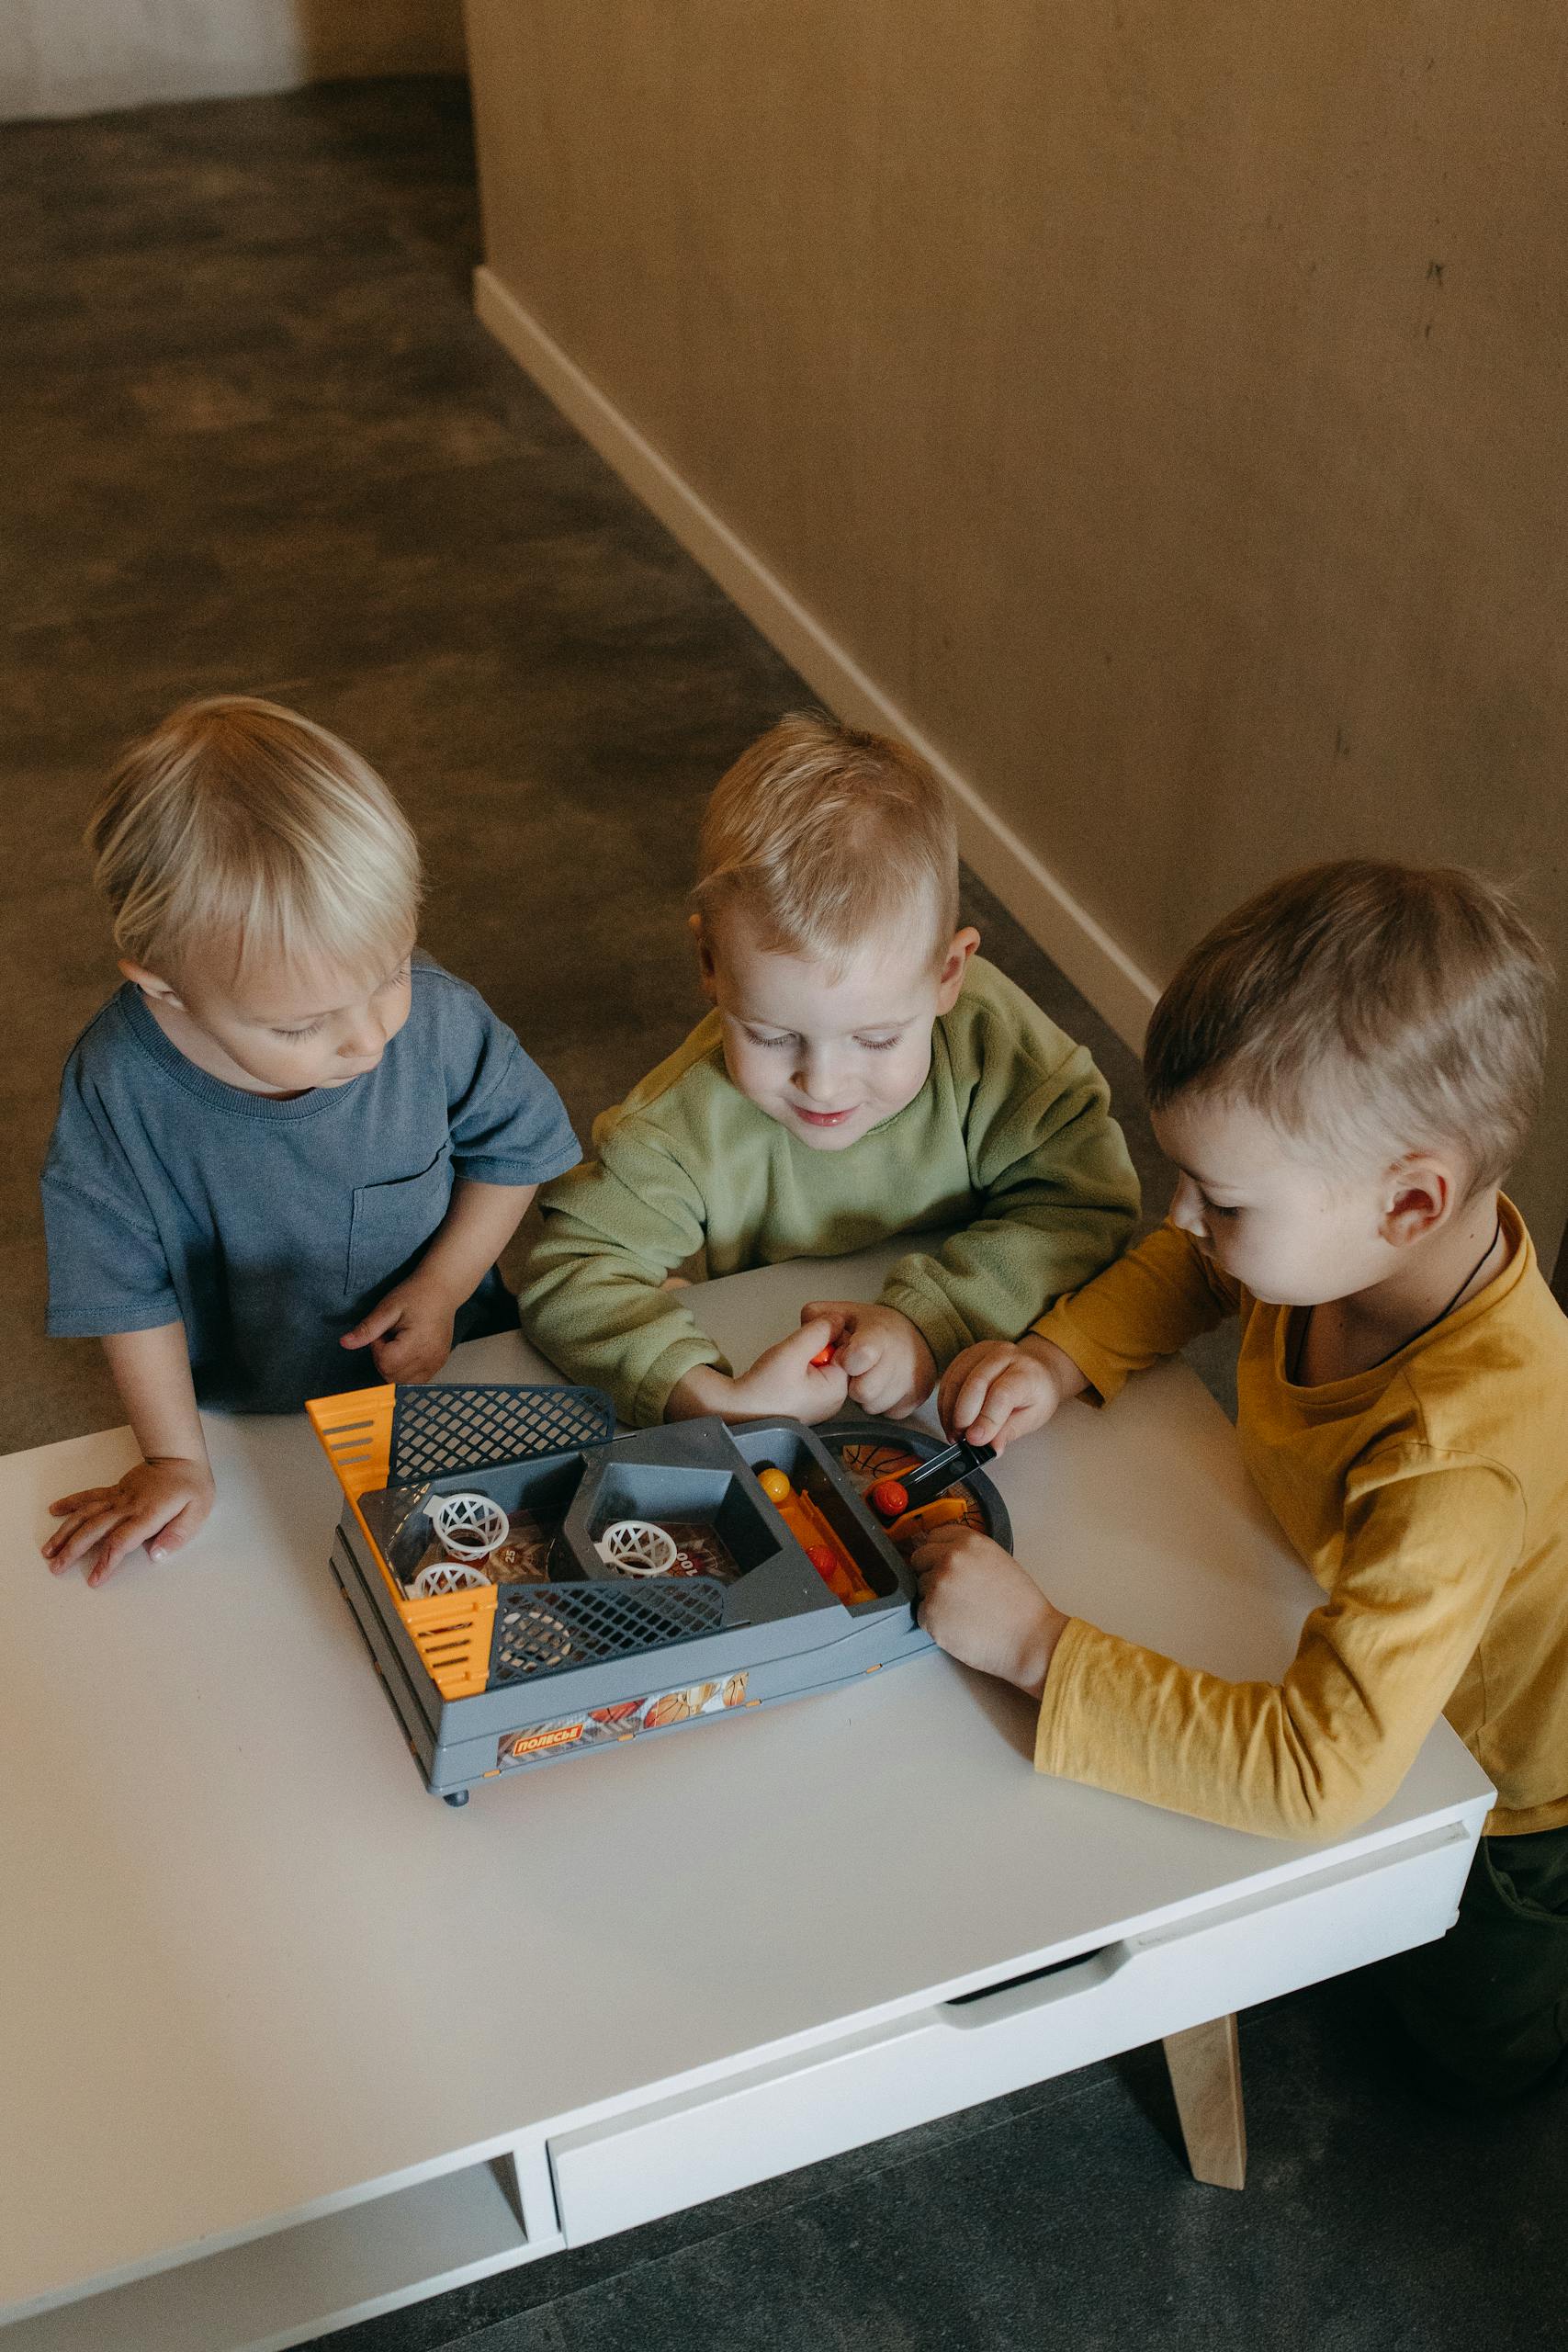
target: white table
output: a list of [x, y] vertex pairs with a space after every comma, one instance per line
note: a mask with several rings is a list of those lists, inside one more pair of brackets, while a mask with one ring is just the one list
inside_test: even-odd
[[[5, 2352], [258, 2352], [613, 2231], [1238, 2008], [1440, 1933], [1450, 1918], [1489, 1797], [1483, 1775], [1439, 1723], [1393, 1804], [1359, 1831], [1324, 1848], [1258, 1840], [1034, 1774], [1028, 1704], [933, 1654], [847, 1690], [498, 1780], [457, 1813], [426, 1793], [325, 1563], [338, 1491], [303, 1419], [211, 1424], [221, 1501], [195, 1551], [158, 1570], [137, 1561], [100, 1591], [49, 1577], [35, 1555], [49, 1497], [117, 1474], [131, 1453], [126, 1432], [57, 1444], [4, 1461], [4, 1806], [0, 1839], [0, 2308]], [[998, 1466], [1021, 1555], [1063, 1604], [1232, 1677], [1278, 1674], [1314, 1592], [1247, 1485], [1226, 1422], [1186, 1370], [1168, 1367], [1100, 1417], [1078, 1406]], [[818, 1295], [874, 1294], [888, 1254], [772, 1269], [692, 1293], [694, 1309], [742, 1363]], [[462, 1350], [449, 1378], [541, 1376], [511, 1336]]]

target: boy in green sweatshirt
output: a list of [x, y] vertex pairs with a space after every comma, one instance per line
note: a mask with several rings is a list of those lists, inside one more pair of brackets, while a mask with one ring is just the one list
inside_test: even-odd
[[[814, 716], [787, 717], [744, 752], [717, 786], [705, 817], [693, 927], [709, 1013], [681, 1046], [594, 1125], [596, 1158], [540, 1196], [546, 1224], [521, 1296], [523, 1329], [568, 1376], [605, 1388], [625, 1421], [784, 1414], [819, 1422], [852, 1401], [872, 1413], [903, 1415], [920, 1404], [952, 1359], [979, 1340], [1009, 1336], [1055, 1295], [1079, 1286], [1118, 1254], [1137, 1216], [1138, 1186], [1096, 1065], [1001, 974], [976, 956], [978, 933], [957, 922], [958, 865], [954, 820], [938, 779], [907, 747]], [[900, 1233], [948, 1227], [949, 1239], [899, 1259], [876, 1302], [813, 1301], [794, 1330], [739, 1376], [680, 1302], [675, 1276], [699, 1253], [709, 1277], [798, 1257], [842, 1255]]]

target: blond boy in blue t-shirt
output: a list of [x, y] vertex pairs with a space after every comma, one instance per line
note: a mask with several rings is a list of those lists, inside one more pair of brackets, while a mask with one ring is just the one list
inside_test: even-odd
[[415, 953], [421, 865], [413, 835], [383, 782], [347, 745], [302, 717], [253, 697], [221, 696], [179, 709], [121, 758], [87, 834], [114, 922], [124, 983], [73, 1048], [43, 1177], [51, 1333], [100, 1337], [143, 1459], [113, 1486], [61, 1497], [45, 1555], [56, 1574], [80, 1562], [97, 1585], [140, 1544], [157, 1558], [187, 1542], [207, 1518], [214, 1488], [197, 1407], [294, 1411], [310, 1396], [378, 1380], [423, 1381], [438, 1370], [456, 1341], [513, 1326], [516, 1308], [494, 1265], [539, 1182], [574, 1164], [578, 1149], [557, 1093], [474, 990]]

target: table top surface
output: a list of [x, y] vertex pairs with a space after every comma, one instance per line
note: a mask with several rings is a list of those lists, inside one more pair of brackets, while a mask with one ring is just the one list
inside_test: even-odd
[[[1029, 1702], [933, 1654], [839, 1690], [495, 1781], [457, 1812], [428, 1795], [325, 1562], [340, 1495], [304, 1418], [209, 1422], [220, 1500], [196, 1546], [156, 1569], [137, 1557], [103, 1589], [50, 1577], [37, 1555], [51, 1496], [118, 1475], [134, 1453], [126, 1430], [63, 1442], [1, 1461], [7, 1554], [0, 1594], [6, 1667], [0, 1998], [6, 2097], [0, 2104], [0, 2311], [317, 2206], [353, 2189], [694, 2074], [889, 2016], [1322, 1868], [1325, 1849], [1236, 1834], [1033, 1773]], [[1135, 1383], [1110, 1414], [1076, 1405], [995, 1465], [1021, 1557], [1061, 1605], [1222, 1675], [1278, 1677], [1316, 1591], [1248, 1486], [1226, 1420], [1190, 1372], [1173, 1364]], [[874, 1295], [891, 1252], [768, 1268], [693, 1291], [692, 1308], [741, 1364], [790, 1325], [811, 1295]], [[1487, 1784], [1453, 1733], [1439, 1722], [1393, 1803], [1332, 1851], [1367, 1853], [1476, 1805]], [[517, 1337], [459, 1350], [446, 1378], [550, 1377]]]

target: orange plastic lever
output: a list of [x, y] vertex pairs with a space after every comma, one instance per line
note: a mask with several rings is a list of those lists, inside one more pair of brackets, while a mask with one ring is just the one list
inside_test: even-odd
[[758, 1482], [834, 1595], [848, 1606], [877, 1597], [818, 1508], [807, 1497], [794, 1489], [786, 1475], [770, 1464], [758, 1470]]

